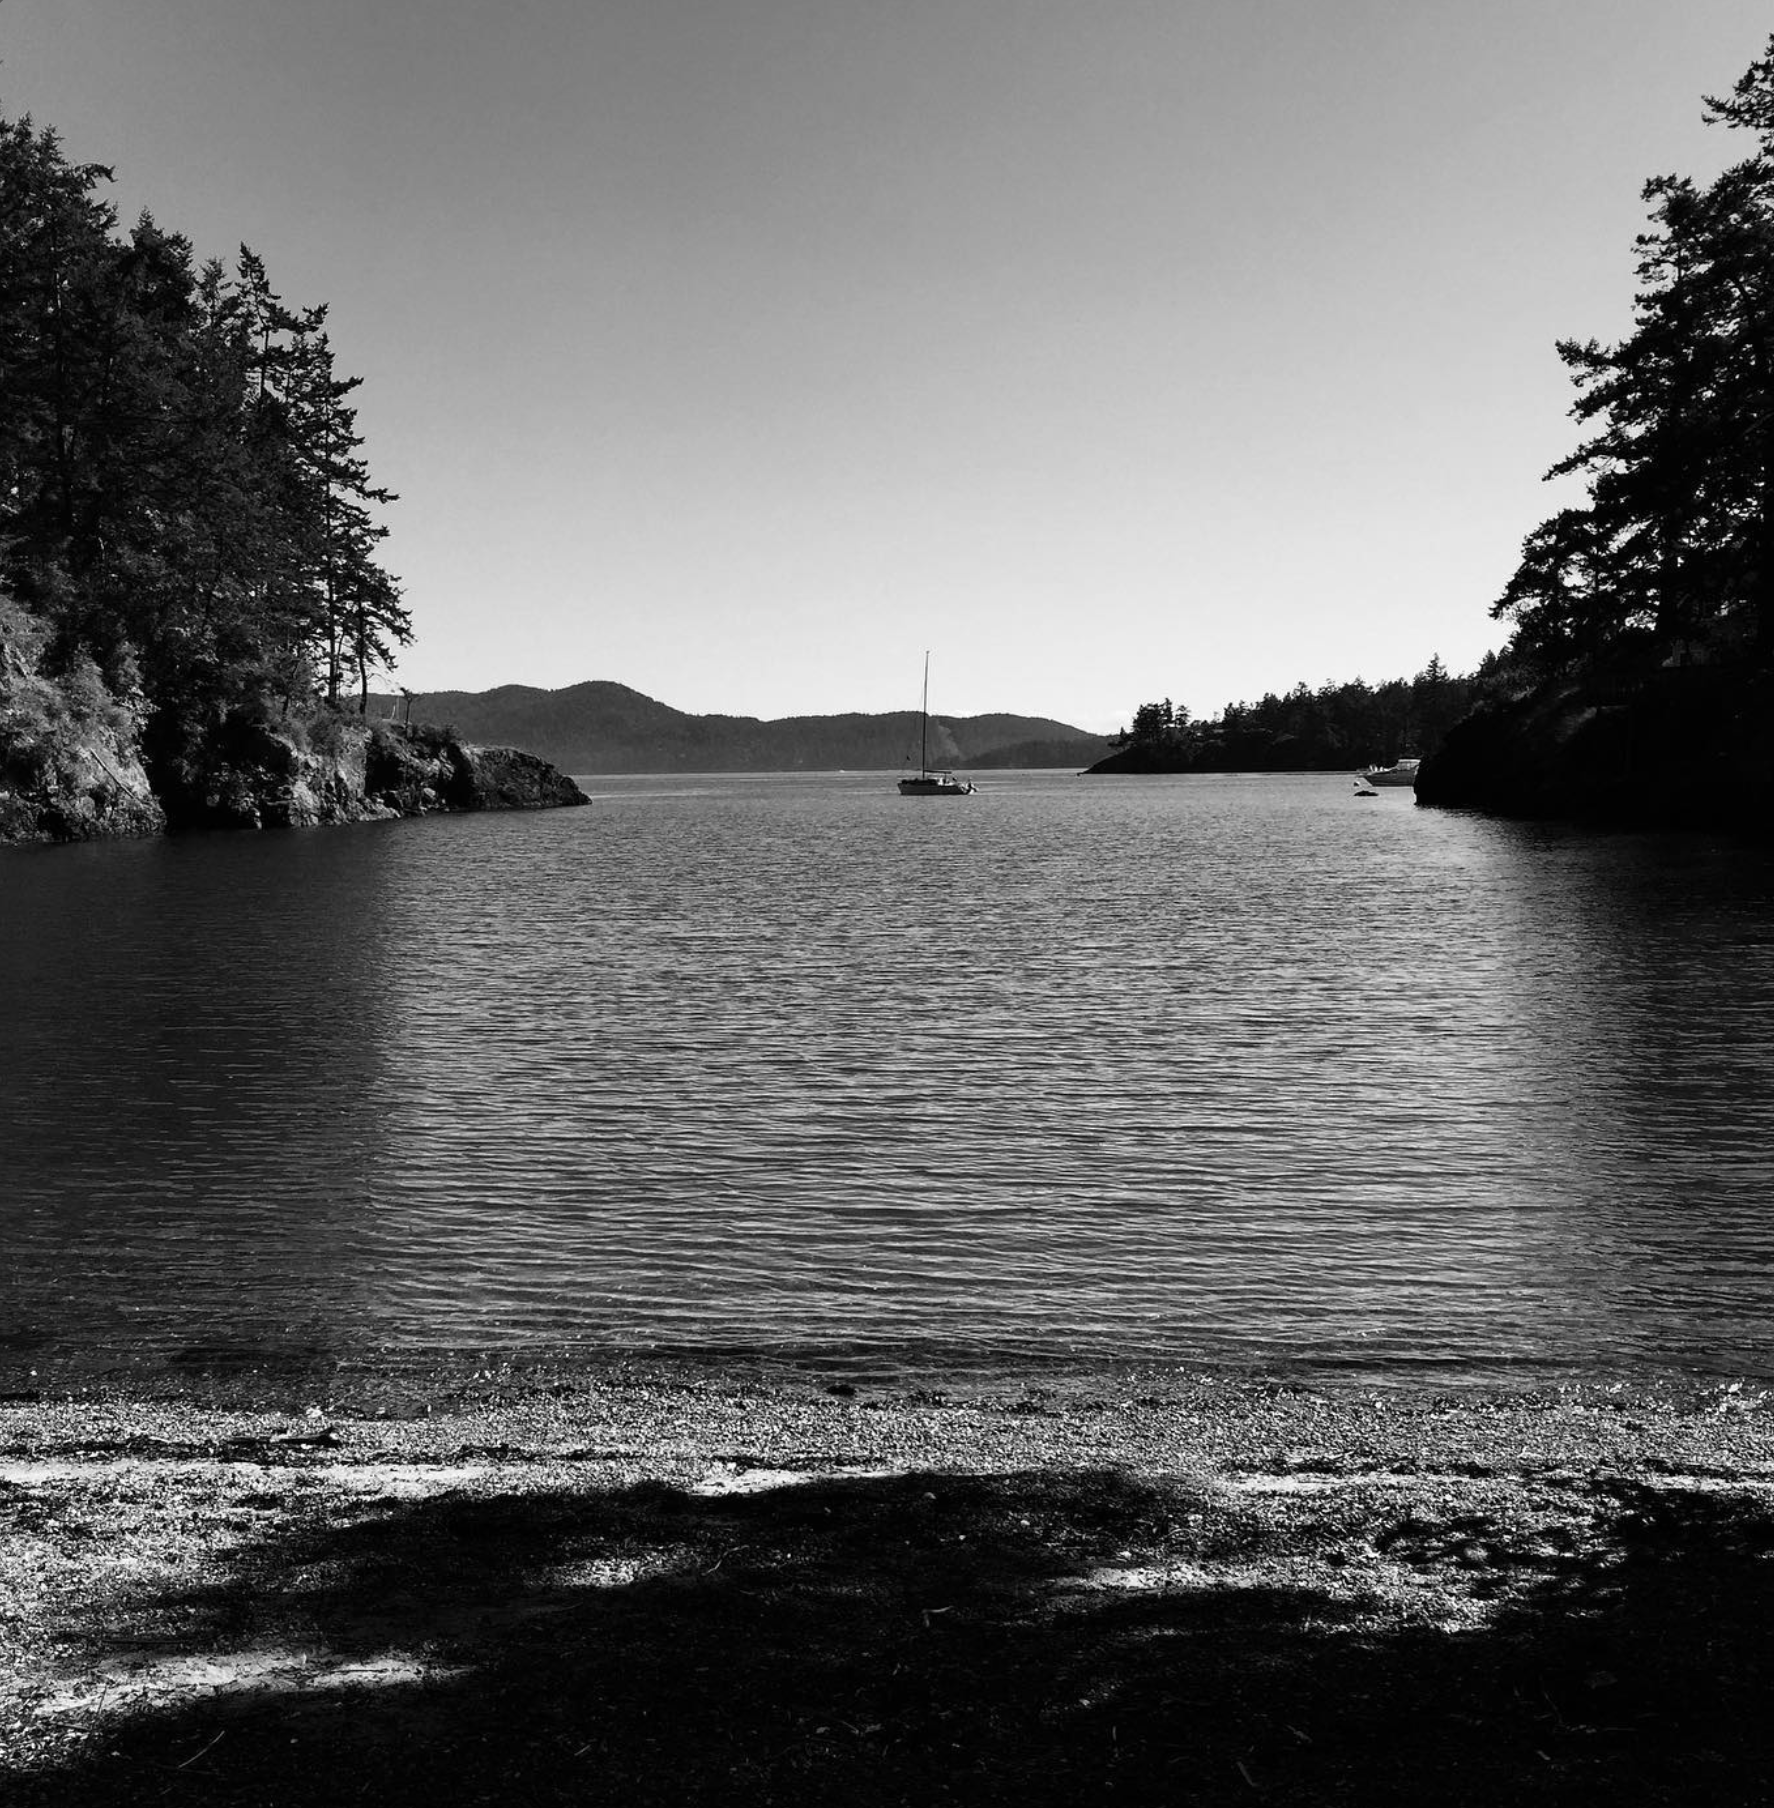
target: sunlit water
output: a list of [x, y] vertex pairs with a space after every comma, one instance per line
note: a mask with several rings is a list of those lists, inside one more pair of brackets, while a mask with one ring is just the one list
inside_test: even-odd
[[1774, 1374], [1774, 859], [1711, 839], [1587, 834], [1417, 809], [1408, 791], [1360, 801], [1343, 776], [1110, 780], [1012, 773], [963, 802], [901, 799], [880, 776], [588, 780], [588, 809], [0, 853], [0, 1345], [43, 1358], [432, 1350], [761, 1353], [852, 1367], [1124, 1358], [1261, 1369], [1464, 1375], [1670, 1366]]

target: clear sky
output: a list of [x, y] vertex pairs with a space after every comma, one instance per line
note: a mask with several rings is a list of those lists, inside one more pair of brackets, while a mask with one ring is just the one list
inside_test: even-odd
[[1767, 42], [1774, 14], [1751, 0], [169, 0], [5, 0], [0, 9], [0, 110], [58, 127], [71, 158], [114, 164], [124, 221], [145, 205], [209, 256], [252, 245], [291, 304], [327, 303], [339, 367], [367, 379], [357, 401], [375, 478], [402, 493], [386, 547], [419, 631], [398, 675], [414, 690], [617, 679], [683, 710], [768, 716], [914, 707], [926, 646], [938, 711], [1016, 710], [1108, 730], [1165, 693], [1201, 713], [1295, 683], [1409, 675], [1435, 654], [1465, 670], [1502, 637], [1487, 615], [1528, 531], [1558, 500], [1540, 476], [1574, 441], [1557, 337], [1616, 337], [1628, 320], [1642, 180], [1671, 169], [1707, 177], [1744, 148], [1700, 121], [1702, 93], [1726, 91]]

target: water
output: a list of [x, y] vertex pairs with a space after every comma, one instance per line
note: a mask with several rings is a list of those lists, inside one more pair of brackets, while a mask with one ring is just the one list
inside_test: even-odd
[[900, 799], [879, 776], [594, 780], [587, 810], [0, 853], [0, 1352], [37, 1363], [438, 1350], [751, 1353], [853, 1368], [1145, 1358], [1211, 1366], [1465, 1378], [1659, 1367], [1774, 1375], [1774, 857], [1705, 838], [1586, 834], [1416, 809], [1408, 792], [1357, 801], [1342, 776], [1102, 780], [1007, 773], [965, 803]]

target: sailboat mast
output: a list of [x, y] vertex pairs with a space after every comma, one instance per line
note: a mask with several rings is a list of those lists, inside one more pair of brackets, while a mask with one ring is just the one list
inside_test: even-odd
[[928, 772], [927, 738], [928, 720], [928, 668], [929, 654], [927, 649], [925, 657], [921, 709], [921, 772]]

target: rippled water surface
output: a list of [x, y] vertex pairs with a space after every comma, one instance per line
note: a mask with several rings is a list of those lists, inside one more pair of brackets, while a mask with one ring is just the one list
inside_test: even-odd
[[464, 1348], [781, 1353], [842, 1364], [1121, 1357], [1268, 1367], [1461, 1374], [1666, 1364], [1774, 1374], [1774, 861], [1712, 839], [1584, 834], [1416, 809], [1408, 792], [1357, 801], [1342, 776], [1107, 780], [1014, 773], [963, 802], [902, 799], [878, 776], [596, 780], [586, 810], [0, 853], [0, 1347], [175, 1359], [181, 1352]]

